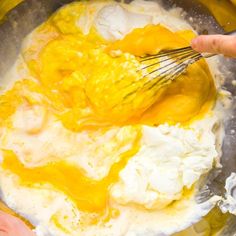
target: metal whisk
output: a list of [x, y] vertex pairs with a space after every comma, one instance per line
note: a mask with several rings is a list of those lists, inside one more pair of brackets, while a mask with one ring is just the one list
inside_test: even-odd
[[[137, 109], [140, 110], [140, 109], [144, 110], [148, 108], [155, 103], [157, 97], [159, 96], [158, 91], [163, 87], [169, 84], [185, 72], [189, 65], [193, 64], [203, 58], [208, 58], [216, 55], [207, 53], [202, 54], [192, 49], [191, 46], [186, 47], [162, 51], [156, 54], [148, 55], [138, 58], [140, 63], [137, 71], [141, 77], [134, 81], [129, 82], [128, 84], [124, 84], [120, 85], [118, 95], [120, 102], [115, 101], [113, 107], [120, 111], [119, 108], [123, 109], [126, 105], [130, 106], [131, 103], [133, 110]], [[233, 31], [225, 35], [235, 35], [236, 31]], [[118, 80], [117, 85], [124, 81], [122, 80]]]
[[[130, 91], [126, 94], [123, 94], [122, 99], [122, 105], [130, 103], [133, 99], [137, 98], [140, 94], [145, 95], [145, 99], [147, 104], [147, 107], [153, 104], [158, 90], [164, 86], [165, 86], [175, 79], [184, 72], [189, 65], [194, 63], [203, 58], [203, 55], [195, 51], [190, 47], [186, 47], [172, 50], [163, 51], [157, 54], [149, 55], [139, 58], [139, 62], [141, 63], [141, 68], [139, 68], [137, 72], [142, 72], [142, 77], [136, 81], [129, 84], [125, 86], [126, 90], [124, 91]], [[113, 106], [116, 107], [117, 105]]]
[[[140, 60], [141, 64], [142, 63], [148, 64], [144, 66], [139, 70], [145, 71], [143, 77], [147, 77], [151, 76], [151, 79], [153, 79], [152, 84], [157, 85], [161, 87], [169, 83], [174, 80], [186, 70], [188, 66], [198, 61], [203, 58], [208, 58], [216, 55], [214, 54], [201, 54], [195, 51], [189, 46], [189, 47], [180, 48], [171, 50], [164, 51], [157, 54], [144, 56]], [[227, 35], [236, 35], [236, 30], [224, 34]]]
[[204, 57], [210, 57], [215, 55], [213, 54], [209, 54], [205, 56], [195, 51], [189, 46], [189, 47], [180, 48], [171, 50], [164, 51], [157, 54], [144, 56], [140, 60], [141, 63], [145, 63], [148, 64], [139, 69], [144, 71], [144, 77], [150, 77], [156, 81], [155, 85], [163, 86], [167, 83], [174, 80], [186, 70], [188, 66], [196, 62]]

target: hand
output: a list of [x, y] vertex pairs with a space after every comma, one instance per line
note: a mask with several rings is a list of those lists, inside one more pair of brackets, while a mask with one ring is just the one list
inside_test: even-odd
[[35, 236], [35, 234], [21, 221], [17, 218], [0, 211], [0, 236]]
[[232, 57], [236, 58], [236, 37], [235, 35], [231, 36], [227, 35], [203, 35], [201, 36], [196, 37], [198, 38], [193, 39], [191, 45], [193, 49], [199, 52], [204, 52], [218, 54], [222, 54], [227, 57]]

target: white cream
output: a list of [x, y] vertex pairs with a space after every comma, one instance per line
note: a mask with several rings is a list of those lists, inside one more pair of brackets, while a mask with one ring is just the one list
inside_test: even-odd
[[95, 25], [98, 31], [105, 39], [112, 40], [116, 40], [120, 39], [135, 28], [141, 28], [147, 25], [152, 23], [152, 18], [151, 16], [134, 13], [130, 12], [118, 4], [111, 4], [106, 6], [99, 11], [95, 20]]
[[215, 136], [210, 129], [194, 129], [186, 130], [177, 126], [160, 125], [156, 128], [148, 127], [144, 127], [142, 145], [141, 149], [128, 163], [124, 169], [120, 172], [120, 181], [113, 187], [111, 192], [114, 199], [121, 204], [126, 204], [133, 203], [141, 205], [149, 209], [158, 209], [163, 208], [173, 201], [181, 198], [184, 187], [191, 188], [201, 175], [206, 173], [213, 167], [213, 163], [218, 154], [215, 148]]

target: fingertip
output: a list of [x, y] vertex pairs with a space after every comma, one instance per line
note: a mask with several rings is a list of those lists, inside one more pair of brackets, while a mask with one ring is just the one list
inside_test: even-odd
[[190, 44], [192, 48], [196, 47], [197, 39], [198, 38], [196, 38], [192, 40]]
[[201, 35], [199, 36], [194, 39], [193, 40], [191, 44], [192, 48], [196, 51], [201, 53], [204, 52], [211, 52], [212, 50], [212, 39], [215, 39], [211, 36]]
[[198, 41], [198, 39], [196, 38], [192, 40], [190, 45], [192, 45], [190, 46], [194, 49], [196, 49]]

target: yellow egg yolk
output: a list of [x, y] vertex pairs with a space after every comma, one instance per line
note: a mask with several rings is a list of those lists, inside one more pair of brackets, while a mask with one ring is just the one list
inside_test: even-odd
[[[36, 32], [38, 39], [22, 53], [31, 73], [35, 80], [27, 79], [18, 82], [7, 92], [0, 97], [0, 126], [7, 125], [11, 116], [23, 102], [30, 106], [36, 104], [44, 106], [63, 123], [64, 127], [76, 132], [127, 125], [133, 125], [138, 127], [143, 124], [154, 125], [165, 123], [174, 124], [178, 123], [185, 125], [197, 117], [203, 115], [210, 110], [214, 103], [216, 95], [215, 85], [206, 62], [203, 60], [189, 67], [186, 73], [167, 86], [160, 89], [143, 89], [143, 85], [147, 82], [148, 78], [141, 79], [143, 74], [137, 69], [141, 66], [138, 57], [148, 54], [157, 53], [162, 50], [187, 46], [194, 35], [191, 31], [172, 32], [163, 26], [159, 25], [150, 25], [146, 27], [134, 30], [121, 40], [112, 43], [102, 39], [93, 28], [87, 36], [74, 29], [68, 33], [65, 26], [62, 33], [56, 27], [57, 18], [53, 18], [41, 26]], [[49, 184], [67, 195], [81, 211], [103, 214], [109, 206], [109, 187], [117, 181], [119, 173], [125, 166], [127, 162], [139, 149], [139, 143], [142, 132], [137, 128], [138, 132], [134, 132], [130, 150], [122, 154], [119, 162], [112, 166], [108, 175], [100, 181], [96, 181], [89, 178], [79, 169], [65, 162], [56, 162], [43, 167], [29, 168], [25, 167], [11, 150], [5, 151], [2, 167], [19, 176], [21, 184], [32, 188], [36, 184]]]

